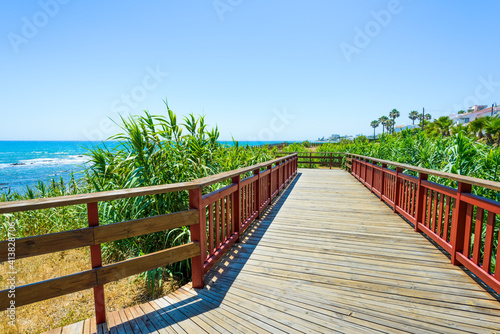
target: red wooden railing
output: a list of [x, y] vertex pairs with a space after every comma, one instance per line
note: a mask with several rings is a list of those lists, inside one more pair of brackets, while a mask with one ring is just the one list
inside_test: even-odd
[[[404, 164], [352, 154], [347, 154], [347, 165], [352, 175], [393, 208], [394, 212], [399, 213], [414, 225], [416, 232], [423, 232], [444, 249], [451, 255], [451, 262], [456, 265], [460, 264], [464, 266], [498, 293], [500, 293], [500, 266], [497, 261], [500, 260], [499, 234], [496, 216], [500, 214], [500, 202], [495, 201], [472, 194], [472, 186], [476, 186], [500, 191], [500, 183], [426, 169]], [[456, 181], [458, 185], [456, 189], [438, 184], [427, 179], [431, 175]], [[417, 173], [418, 177], [403, 173], [403, 169]], [[395, 166], [391, 170], [388, 165]]]
[[[297, 173], [297, 154], [292, 154], [287, 156], [239, 169], [188, 182], [173, 184], [51, 198], [0, 203], [0, 214], [86, 204], [88, 216], [88, 228], [66, 231], [58, 233], [15, 239], [15, 258], [18, 259], [83, 247], [90, 247], [92, 269], [78, 273], [17, 287], [14, 302], [17, 307], [87, 289], [94, 288], [96, 323], [100, 324], [106, 321], [103, 285], [136, 274], [187, 259], [192, 259], [192, 272], [193, 286], [201, 289], [204, 285], [204, 275], [241, 235], [253, 220], [257, 219], [262, 211]], [[134, 197], [189, 190], [189, 202], [190, 210], [106, 225], [99, 226], [98, 202]], [[104, 243], [167, 230], [182, 226], [190, 226], [191, 242], [186, 244], [116, 263], [103, 265], [101, 255], [101, 244]], [[6, 240], [0, 242], [0, 262], [5, 262], [10, 258], [12, 241]], [[11, 303], [9, 289], [0, 291], [0, 309], [5, 310]], [[226, 183], [231, 179], [231, 184], [202, 196], [203, 189], [214, 184]], [[242, 175], [247, 177], [241, 180]]]
[[[191, 237], [193, 241], [199, 241], [201, 246], [201, 254], [199, 258], [193, 258], [193, 269], [192, 276], [194, 288], [202, 288], [204, 284], [204, 275], [234, 242], [238, 241], [241, 235], [254, 220], [259, 218], [262, 211], [297, 173], [297, 154], [292, 154], [286, 157], [276, 159], [270, 162], [263, 163], [233, 172], [219, 174], [215, 180], [211, 177], [199, 180], [204, 186], [225, 181], [231, 179], [231, 184], [209, 194], [202, 196], [202, 188], [190, 190], [190, 208], [199, 210], [199, 224], [191, 226]], [[241, 175], [251, 174], [242, 180]]]

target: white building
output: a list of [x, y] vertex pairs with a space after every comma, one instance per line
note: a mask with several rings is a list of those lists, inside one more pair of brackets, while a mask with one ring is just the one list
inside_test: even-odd
[[488, 107], [484, 105], [479, 106], [475, 106], [468, 109], [467, 113], [461, 114], [452, 114], [448, 116], [453, 120], [455, 125], [460, 124], [466, 124], [473, 121], [477, 118], [488, 116], [494, 116], [500, 113], [500, 106]]

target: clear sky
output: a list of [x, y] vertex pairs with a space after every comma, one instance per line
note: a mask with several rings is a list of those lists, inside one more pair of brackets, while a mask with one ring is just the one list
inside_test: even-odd
[[190, 113], [206, 115], [207, 123], [219, 126], [222, 140], [234, 138], [238, 140], [303, 140], [338, 134], [373, 133], [369, 123], [395, 108], [402, 113], [396, 124], [409, 124], [408, 111], [425, 109], [435, 118], [477, 104], [500, 103], [500, 53], [499, 32], [500, 2], [496, 0], [473, 1], [463, 0], [369, 0], [350, 1], [322, 0], [301, 1], [287, 0], [194, 0], [130, 1], [24, 0], [0, 2], [0, 140], [81, 140], [104, 139], [116, 132], [117, 128], [109, 124], [108, 118], [117, 119], [119, 114], [136, 114], [146, 109], [155, 114], [164, 113], [163, 99], [167, 97], [172, 110], [180, 116]]

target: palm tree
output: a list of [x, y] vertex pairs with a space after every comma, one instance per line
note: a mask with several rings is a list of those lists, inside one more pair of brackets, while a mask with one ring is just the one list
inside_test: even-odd
[[468, 124], [467, 126], [470, 130], [470, 132], [471, 132], [478, 136], [479, 140], [480, 139], [484, 137], [483, 130], [485, 130], [485, 126], [486, 124], [489, 120], [489, 116], [485, 116], [487, 117], [483, 117], [477, 118]]
[[380, 117], [378, 121], [383, 125], [383, 134], [385, 129], [386, 129], [386, 124], [388, 120], [389, 122], [389, 118], [387, 116], [383, 116], [381, 117]]
[[435, 127], [438, 132], [443, 136], [449, 136], [450, 132], [453, 122], [448, 116], [444, 116], [440, 117], [431, 124], [435, 124]]
[[496, 117], [489, 117], [487, 120], [484, 128], [489, 142], [492, 144], [494, 143], [494, 138], [496, 135], [497, 139], [497, 143], [500, 144], [500, 118]]
[[412, 121], [412, 125], [414, 125], [415, 120], [420, 117], [418, 116], [420, 115], [418, 111], [412, 111], [409, 113], [409, 117]]
[[400, 112], [396, 109], [394, 109], [389, 113], [389, 117], [393, 119], [393, 125], [392, 123], [393, 131], [391, 132], [394, 132], [395, 120], [397, 118], [400, 116]]
[[375, 138], [375, 130], [379, 125], [380, 124], [379, 120], [375, 120], [371, 122], [370, 124], [371, 128], [372, 126], [374, 130], [374, 140]]
[[424, 115], [421, 114], [420, 113], [418, 118], [420, 122], [419, 124], [421, 127], [427, 125], [432, 118], [432, 116], [428, 113]]
[[394, 129], [395, 121], [391, 119], [390, 119], [386, 121], [386, 126], [388, 130], [388, 132], [393, 133], [394, 133]]

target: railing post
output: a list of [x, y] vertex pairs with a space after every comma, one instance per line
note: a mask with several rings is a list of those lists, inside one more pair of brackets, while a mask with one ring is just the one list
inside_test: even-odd
[[237, 233], [238, 237], [236, 242], [240, 242], [241, 240], [240, 228], [241, 222], [241, 192], [240, 179], [240, 175], [232, 178], [232, 183], [237, 185], [237, 189], [232, 195], [232, 217], [233, 233]]
[[310, 160], [309, 158], [310, 165], [309, 163], [309, 168], [312, 168], [312, 151], [310, 154]]
[[380, 193], [380, 200], [383, 201], [383, 200], [385, 185], [384, 169], [387, 168], [387, 164], [383, 163], [381, 167], [380, 182], [380, 188], [381, 186]]
[[204, 281], [204, 264], [207, 253], [206, 230], [206, 208], [202, 207], [202, 188], [189, 190], [189, 205], [190, 209], [196, 209], [199, 213], [198, 224], [190, 226], [191, 242], [197, 241], [200, 245], [200, 255], [192, 258], [192, 263], [191, 267], [192, 273], [192, 284], [194, 288], [203, 288], [205, 284]]
[[277, 196], [279, 196], [280, 192], [280, 180], [282, 172], [281, 171], [281, 162], [280, 160], [277, 164], [277, 178], [276, 182], [277, 188]]
[[423, 181], [428, 179], [428, 174], [420, 173], [419, 172], [419, 176], [417, 188], [417, 195], [415, 213], [415, 232], [420, 232], [419, 227], [418, 229], [418, 224], [420, 221], [421, 223], [424, 216], [424, 210], [425, 206], [424, 199], [425, 189], [422, 184], [422, 180]]
[[397, 211], [397, 207], [399, 204], [400, 187], [400, 183], [399, 174], [402, 173], [403, 169], [399, 167], [396, 167], [396, 171], [395, 182], [394, 181], [395, 187], [394, 192], [395, 196], [393, 204], [393, 212], [396, 213]]
[[256, 219], [260, 219], [261, 196], [261, 184], [260, 173], [260, 168], [256, 169], [258, 170], [254, 170], [253, 174], [256, 175], [257, 175], [257, 179], [255, 187], [255, 198], [256, 208], [257, 214]]
[[372, 168], [371, 175], [371, 183], [370, 187], [372, 194], [374, 191], [373, 192], [374, 187], [374, 183], [375, 167], [376, 163], [372, 160], [371, 161]]
[[363, 159], [365, 158], [359, 160], [363, 162], [362, 163], [363, 177], [362, 178], [363, 182], [366, 182], [366, 178], [367, 170], [366, 165], [367, 159]]
[[[105, 286], [101, 285], [94, 288], [94, 300], [95, 306], [96, 324], [101, 324], [106, 322], [105, 298], [104, 297], [104, 287]], [[90, 227], [99, 226], [98, 207], [98, 202], [92, 203], [87, 203], [88, 226]], [[96, 245], [90, 245], [91, 261], [92, 269], [98, 268], [102, 266], [101, 244]]]
[[333, 153], [331, 153], [330, 156], [329, 165], [329, 169], [333, 168], [332, 167]]
[[269, 177], [268, 193], [267, 195], [270, 201], [269, 204], [271, 204], [273, 190], [272, 192], [272, 188], [273, 182], [272, 177], [272, 164], [268, 166], [267, 169], [270, 170]]
[[461, 194], [466, 193], [470, 193], [472, 188], [470, 184], [458, 182], [457, 197], [454, 207], [452, 219], [451, 239], [450, 240], [452, 246], [451, 259], [451, 263], [454, 265], [458, 265], [459, 263], [457, 259], [456, 252], [463, 252], [465, 232], [466, 219], [467, 203], [461, 200]]

